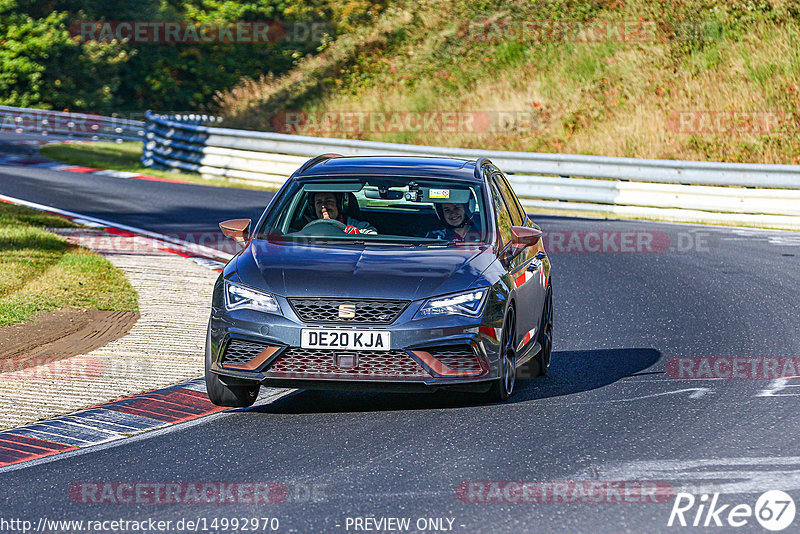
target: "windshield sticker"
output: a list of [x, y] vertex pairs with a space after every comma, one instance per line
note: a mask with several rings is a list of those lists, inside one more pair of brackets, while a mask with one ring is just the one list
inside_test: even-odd
[[429, 198], [434, 199], [450, 199], [450, 189], [430, 189]]

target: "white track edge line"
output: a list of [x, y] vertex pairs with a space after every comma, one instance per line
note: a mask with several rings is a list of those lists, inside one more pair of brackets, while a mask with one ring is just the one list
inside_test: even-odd
[[208, 247], [136, 227], [126, 225], [54, 207], [36, 203], [0, 194], [0, 199], [4, 200], [10, 203], [19, 205], [42, 211], [48, 211], [68, 217], [80, 219], [146, 236], [155, 239], [184, 247], [188, 250], [214, 258], [224, 259], [227, 263], [234, 255]]

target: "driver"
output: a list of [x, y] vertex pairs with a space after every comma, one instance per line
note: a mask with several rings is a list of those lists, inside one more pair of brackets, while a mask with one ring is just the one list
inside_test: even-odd
[[343, 194], [330, 192], [318, 192], [314, 193], [310, 193], [309, 201], [312, 205], [316, 213], [317, 219], [329, 219], [339, 221], [346, 225], [344, 232], [348, 234], [377, 234], [377, 229], [366, 222], [359, 221], [351, 217], [345, 218], [343, 212]]
[[469, 204], [453, 203], [444, 203], [440, 204], [435, 204], [436, 214], [445, 227], [444, 229], [429, 231], [425, 238], [439, 239], [459, 242], [476, 239], [480, 240], [480, 227], [474, 219], [474, 215], [469, 208]]

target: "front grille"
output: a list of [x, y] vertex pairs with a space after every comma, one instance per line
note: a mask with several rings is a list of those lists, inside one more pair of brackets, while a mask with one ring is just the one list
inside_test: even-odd
[[222, 360], [222, 365], [229, 364], [239, 365], [248, 363], [261, 353], [268, 348], [268, 345], [236, 339], [231, 339], [227, 345]]
[[[400, 350], [384, 351], [358, 351], [354, 352], [316, 349], [290, 348], [280, 355], [266, 372], [264, 376], [286, 378], [320, 378], [395, 379], [426, 379], [431, 377], [420, 364], [404, 351]], [[335, 365], [334, 356], [338, 353], [356, 354], [358, 359], [357, 366], [351, 369], [341, 369]]]
[[467, 373], [479, 373], [482, 369], [481, 361], [478, 356], [470, 345], [454, 345], [456, 346], [438, 347], [427, 349], [430, 354], [450, 369]]
[[[410, 301], [396, 300], [333, 299], [319, 298], [302, 299], [296, 298], [289, 301], [292, 307], [302, 321], [306, 323], [336, 323], [359, 324], [388, 325], [395, 321]], [[351, 318], [340, 318], [340, 305], [355, 305], [355, 316]]]

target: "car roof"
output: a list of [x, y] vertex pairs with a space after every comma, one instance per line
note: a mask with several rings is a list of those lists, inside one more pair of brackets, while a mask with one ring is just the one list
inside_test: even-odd
[[399, 176], [461, 179], [466, 181], [475, 182], [480, 181], [475, 175], [476, 162], [462, 159], [439, 157], [409, 156], [346, 156], [330, 155], [312, 159], [300, 168], [294, 176], [298, 178], [354, 175], [369, 176]]

